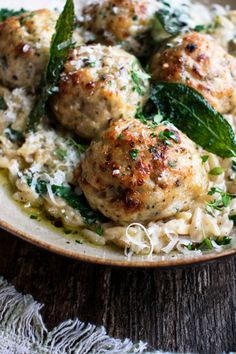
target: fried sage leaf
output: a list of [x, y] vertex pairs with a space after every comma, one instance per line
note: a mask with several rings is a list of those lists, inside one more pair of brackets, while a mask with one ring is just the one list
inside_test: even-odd
[[150, 99], [154, 104], [159, 112], [163, 115], [164, 119], [172, 123], [192, 140], [206, 150], [221, 157], [227, 158], [236, 156], [236, 144], [234, 132], [230, 124], [225, 120], [223, 116], [214, 109], [206, 100], [202, 95], [195, 90], [183, 84], [177, 83], [154, 83], [152, 87]]
[[61, 71], [68, 56], [69, 51], [72, 45], [72, 35], [74, 26], [75, 18], [74, 5], [73, 0], [67, 0], [67, 1], [63, 10], [57, 21], [55, 33], [52, 38], [50, 50], [50, 56], [47, 68], [42, 77], [40, 86], [35, 105], [32, 110], [29, 116], [28, 123], [28, 129], [33, 130], [44, 114], [47, 101], [50, 95], [56, 90], [56, 86], [59, 80]]
[[[80, 195], [76, 194], [70, 186], [63, 186], [52, 184], [51, 186], [48, 181], [42, 180], [38, 180], [36, 184], [35, 189], [38, 194], [42, 196], [46, 195], [48, 192], [48, 188], [50, 188], [54, 195], [59, 197], [65, 200], [69, 206], [79, 211], [86, 224], [92, 225], [101, 222], [105, 222], [106, 218], [101, 214], [97, 211], [93, 210], [89, 205], [84, 195]], [[32, 178], [30, 176], [27, 180], [28, 185], [31, 186], [32, 182]]]

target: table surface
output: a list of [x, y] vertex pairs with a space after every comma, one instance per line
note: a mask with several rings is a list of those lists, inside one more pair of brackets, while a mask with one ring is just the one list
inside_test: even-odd
[[111, 268], [80, 263], [76, 261], [59, 256], [37, 248], [5, 232], [0, 230], [0, 274], [16, 286], [18, 291], [32, 294], [36, 300], [45, 304], [43, 311], [43, 317], [49, 329], [66, 319], [77, 317], [83, 321], [105, 326], [111, 336], [122, 338], [129, 337], [135, 342], [139, 340], [147, 341], [151, 348], [157, 348], [165, 351], [178, 352], [218, 353], [224, 351], [236, 351], [236, 258], [231, 257], [215, 263], [182, 269], [159, 270], [155, 269], [146, 269], [138, 270]]

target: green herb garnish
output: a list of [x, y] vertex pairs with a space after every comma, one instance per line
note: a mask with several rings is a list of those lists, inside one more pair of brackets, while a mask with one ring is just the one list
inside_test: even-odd
[[14, 16], [18, 16], [22, 14], [27, 12], [28, 11], [22, 8], [21, 9], [17, 11], [5, 8], [1, 8], [3, 9], [0, 9], [0, 22], [6, 21], [5, 20], [8, 18]]
[[28, 123], [28, 129], [33, 130], [44, 114], [47, 101], [49, 97], [55, 90], [55, 88], [59, 80], [61, 71], [62, 71], [64, 64], [67, 59], [69, 51], [72, 47], [72, 36], [74, 25], [74, 21], [75, 17], [73, 0], [67, 0], [67, 1], [63, 10], [57, 21], [55, 33], [52, 38], [50, 50], [50, 56], [46, 71], [42, 77], [40, 86], [37, 98], [36, 103], [29, 116]]
[[216, 111], [206, 100], [202, 95], [195, 90], [183, 84], [175, 83], [154, 83], [152, 86], [150, 99], [156, 107], [156, 110], [161, 112], [165, 120], [169, 121], [174, 124], [177, 128], [181, 130], [192, 140], [206, 150], [221, 157], [231, 157], [236, 156], [236, 145], [235, 136], [231, 126], [224, 118], [221, 114]]
[[231, 169], [235, 172], [236, 172], [236, 160], [233, 160], [232, 163]]
[[204, 163], [208, 161], [209, 157], [208, 155], [204, 155], [202, 156], [201, 157], [202, 163]]
[[79, 143], [72, 138], [70, 138], [67, 140], [67, 144], [70, 146], [74, 147], [77, 151], [79, 154], [83, 153], [87, 150], [88, 146], [88, 145], [83, 144]]
[[130, 151], [130, 155], [132, 159], [132, 160], [136, 160], [137, 156], [138, 156], [139, 150], [137, 149], [133, 149]]
[[152, 33], [155, 41], [159, 42], [164, 40], [172, 36], [175, 36], [182, 32], [183, 28], [187, 28], [187, 15], [188, 17], [187, 10], [186, 6], [181, 5], [177, 8], [165, 1], [160, 1], [162, 2], [162, 6], [160, 10], [156, 12], [155, 17], [153, 21], [153, 28]]
[[217, 245], [222, 246], [226, 246], [232, 243], [232, 238], [231, 238], [227, 236], [220, 237], [222, 236], [214, 236], [216, 237], [206, 238], [200, 243], [190, 243], [187, 247], [187, 249], [191, 251], [196, 250], [210, 250], [214, 249], [214, 247], [212, 243], [212, 241], [215, 241]]
[[[140, 72], [138, 72], [141, 70], [143, 70], [140, 63], [136, 60], [132, 65], [132, 69], [130, 73], [133, 83], [133, 91], [135, 91], [140, 95], [142, 96], [145, 95], [146, 91], [145, 87], [145, 83], [144, 79], [149, 79], [150, 77], [148, 74], [143, 71], [142, 73]], [[136, 66], [137, 68], [139, 71], [137, 71], [135, 69]]]
[[11, 142], [16, 143], [23, 143], [25, 142], [25, 138], [23, 133], [20, 131], [14, 129], [9, 126], [9, 127], [5, 129], [5, 135]]
[[55, 151], [55, 153], [59, 159], [63, 161], [67, 156], [67, 151], [60, 148], [57, 148]]
[[30, 219], [37, 220], [38, 218], [38, 216], [36, 215], [30, 215]]
[[[42, 180], [38, 180], [35, 187], [35, 191], [41, 196], [47, 195], [48, 191], [48, 187], [51, 188], [54, 195], [63, 199], [67, 202], [69, 206], [79, 211], [86, 224], [91, 225], [98, 223], [106, 221], [106, 218], [101, 214], [90, 207], [84, 195], [77, 195], [70, 186], [50, 185], [48, 181]], [[27, 182], [30, 187], [32, 182], [32, 177], [27, 177]]]
[[0, 110], [6, 110], [8, 107], [5, 100], [3, 96], [0, 96]]
[[165, 142], [163, 143], [169, 146], [172, 146], [172, 143], [168, 140], [172, 140], [176, 143], [180, 142], [179, 141], [178, 137], [175, 134], [177, 133], [168, 129], [167, 129], [163, 131], [162, 131], [158, 134], [158, 138], [159, 140]]
[[216, 176], [220, 175], [225, 171], [220, 167], [216, 167], [212, 169], [209, 171], [210, 176], [211, 175]]
[[224, 209], [225, 208], [230, 206], [231, 201], [234, 196], [228, 193], [217, 187], [213, 187], [208, 193], [208, 195], [213, 196], [214, 194], [218, 194], [218, 199], [215, 199], [210, 202], [209, 201], [206, 205], [206, 212], [214, 217], [213, 210], [216, 210], [222, 212]]

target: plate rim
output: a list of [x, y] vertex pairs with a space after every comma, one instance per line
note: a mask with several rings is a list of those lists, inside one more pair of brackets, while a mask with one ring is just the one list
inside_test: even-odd
[[58, 255], [62, 256], [82, 262], [97, 265], [114, 267], [125, 268], [171, 268], [193, 266], [199, 265], [215, 261], [220, 260], [224, 258], [232, 256], [236, 254], [236, 246], [234, 247], [228, 248], [219, 252], [214, 252], [197, 256], [189, 257], [182, 257], [165, 260], [158, 260], [154, 261], [144, 260], [131, 261], [125, 260], [113, 260], [110, 258], [103, 258], [84, 254], [75, 252], [71, 250], [66, 250], [41, 240], [37, 240], [31, 235], [23, 231], [19, 230], [14, 226], [5, 221], [0, 219], [0, 228], [21, 239], [35, 246]]

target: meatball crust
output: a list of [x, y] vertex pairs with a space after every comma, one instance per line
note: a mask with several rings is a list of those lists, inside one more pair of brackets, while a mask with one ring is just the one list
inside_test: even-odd
[[236, 59], [231, 56], [222, 48], [209, 36], [193, 32], [185, 35], [176, 40], [163, 51], [157, 53], [152, 57], [150, 68], [153, 78], [159, 81], [170, 82], [180, 82], [192, 87], [201, 93], [216, 110], [223, 114], [231, 111], [233, 107], [233, 96], [235, 95], [236, 81]]
[[92, 45], [90, 46], [82, 46], [74, 50], [65, 65], [59, 84], [59, 92], [54, 95], [51, 100], [51, 105], [56, 117], [62, 124], [75, 132], [80, 136], [87, 139], [92, 139], [108, 126], [109, 121], [113, 118], [118, 118], [124, 116], [131, 117], [135, 114], [137, 107], [145, 103], [148, 97], [149, 91], [149, 76], [142, 69], [136, 58], [123, 50], [116, 47], [108, 47], [100, 45]]
[[26, 13], [18, 17], [10, 17], [0, 24], [0, 81], [9, 88], [24, 87], [33, 92], [40, 82], [42, 73], [47, 63], [49, 56], [49, 51], [51, 38], [55, 30], [55, 26], [57, 18], [57, 14], [45, 9]]
[[141, 222], [145, 223], [174, 216], [179, 211], [188, 209], [192, 201], [205, 193], [207, 186], [207, 175], [202, 164], [199, 154], [192, 141], [170, 124], [166, 125], [162, 124], [152, 129], [135, 119], [131, 120], [120, 119], [112, 122], [107, 130], [103, 133], [98, 141], [93, 141], [86, 153], [85, 158], [75, 171], [75, 181], [80, 186], [92, 208], [96, 209], [112, 220], [121, 224], [126, 224], [132, 222]]
[[156, 12], [161, 8], [160, 3], [156, 0], [103, 0], [103, 1], [93, 3], [84, 8], [83, 13], [84, 18], [83, 25], [86, 29], [97, 35], [99, 42], [110, 45], [120, 44], [125, 49], [139, 55], [141, 50], [145, 49], [146, 40], [141, 40], [150, 32], [152, 25], [152, 21]]

